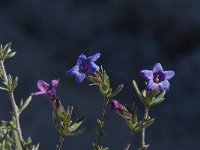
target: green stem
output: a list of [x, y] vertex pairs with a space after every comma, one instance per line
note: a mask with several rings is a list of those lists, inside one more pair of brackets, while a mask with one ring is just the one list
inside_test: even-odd
[[[141, 136], [141, 148], [140, 146], [139, 150], [147, 150], [149, 146], [149, 144], [146, 145], [145, 142], [145, 129], [146, 128], [142, 129]], [[150, 108], [146, 106], [145, 105], [144, 119], [142, 120], [146, 120], [148, 117], [149, 110]]]
[[16, 148], [15, 146], [16, 150], [22, 150], [22, 148], [21, 143], [20, 143], [18, 134], [16, 130], [13, 130], [13, 132], [15, 140]]
[[98, 135], [97, 133], [96, 145], [99, 146], [100, 144], [101, 137], [103, 136], [103, 130], [105, 123], [105, 119], [107, 111], [107, 108], [109, 100], [105, 99], [104, 102], [103, 107], [101, 121], [104, 123], [101, 125], [99, 125], [98, 132], [97, 131]]
[[130, 147], [132, 142], [133, 142], [134, 136], [135, 135], [132, 131], [128, 141], [124, 150], [129, 150]]
[[62, 136], [60, 136], [59, 142], [56, 148], [56, 150], [61, 150], [61, 148], [63, 144], [64, 140], [64, 137]]
[[[18, 109], [19, 110], [17, 105], [16, 104], [14, 96], [14, 93], [9, 91], [8, 94], [9, 94], [9, 98], [11, 103], [14, 115], [16, 124], [16, 128], [17, 132], [20, 142], [21, 142], [23, 141], [22, 132], [20, 125], [19, 117], [19, 113]], [[0, 63], [3, 73], [3, 78], [4, 82], [8, 83], [8, 79], [4, 65], [4, 61], [2, 61], [4, 60], [0, 61]]]

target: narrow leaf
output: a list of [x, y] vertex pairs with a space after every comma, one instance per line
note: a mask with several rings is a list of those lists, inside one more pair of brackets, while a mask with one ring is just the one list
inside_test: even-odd
[[[32, 96], [29, 96], [24, 103], [20, 103], [22, 104], [22, 106], [19, 111], [19, 113], [23, 113], [21, 112], [28, 106], [32, 99]], [[21, 102], [23, 102], [22, 100]]]

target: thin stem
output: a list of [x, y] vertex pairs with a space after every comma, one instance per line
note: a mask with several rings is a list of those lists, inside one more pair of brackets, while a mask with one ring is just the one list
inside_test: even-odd
[[104, 102], [103, 107], [101, 121], [104, 123], [101, 125], [99, 125], [97, 137], [96, 141], [96, 145], [100, 145], [100, 141], [102, 136], [103, 136], [103, 130], [105, 123], [105, 119], [107, 111], [107, 107], [108, 103], [109, 100], [106, 100], [105, 98]]
[[133, 142], [134, 136], [135, 135], [132, 131], [131, 134], [126, 145], [125, 149], [123, 150], [129, 150], [130, 147], [132, 142]]
[[56, 148], [56, 150], [61, 150], [62, 145], [64, 141], [64, 137], [62, 136], [60, 136], [59, 142]]
[[[23, 140], [21, 126], [20, 128], [19, 114], [18, 110], [19, 110], [17, 105], [16, 104], [14, 96], [14, 93], [9, 91], [8, 91], [10, 102], [11, 100], [11, 103], [14, 115], [16, 122], [16, 128], [19, 138], [20, 142], [24, 141]], [[4, 61], [2, 60], [1, 62], [0, 60], [0, 64], [3, 72], [3, 78], [4, 82], [8, 83], [8, 79], [4, 65]]]
[[[146, 145], [145, 142], [145, 129], [146, 128], [142, 129], [141, 136], [141, 148], [140, 146], [139, 150], [147, 150], [147, 149], [149, 146], [149, 144]], [[143, 120], [147, 119], [148, 118], [149, 108], [150, 107], [145, 106], [144, 119]]]

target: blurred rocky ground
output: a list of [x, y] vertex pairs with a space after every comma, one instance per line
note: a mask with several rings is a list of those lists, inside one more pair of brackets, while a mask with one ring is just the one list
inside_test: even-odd
[[[175, 70], [176, 74], [175, 78], [171, 80], [171, 87], [166, 97], [166, 101], [158, 106], [151, 109], [151, 116], [156, 118], [156, 122], [151, 127], [147, 129], [147, 142], [151, 144], [151, 149], [156, 150], [179, 150], [198, 149], [200, 136], [199, 106], [200, 88], [200, 16], [200, 0], [153, 0], [149, 1], [141, 0], [64, 0], [57, 1], [49, 0], [0, 0], [0, 43], [5, 44], [12, 41], [13, 50], [17, 51], [16, 57], [7, 61], [6, 64], [8, 73], [19, 76], [20, 83], [16, 92], [17, 101], [19, 102], [21, 98], [27, 98], [31, 92], [37, 91], [36, 83], [39, 78], [49, 82], [52, 79], [60, 78], [60, 84], [58, 88], [58, 94], [64, 105], [69, 104], [75, 106], [75, 117], [81, 116], [85, 116], [86, 120], [87, 131], [82, 136], [66, 138], [63, 149], [78, 150], [92, 149], [91, 144], [95, 138], [94, 131], [96, 123], [96, 117], [100, 115], [102, 102], [102, 98], [95, 87], [88, 87], [87, 81], [78, 86], [73, 78], [66, 78], [65, 73], [69, 68], [73, 66], [79, 53], [83, 53], [89, 56], [97, 52], [102, 54], [97, 64], [102, 64], [110, 75], [113, 87], [118, 85], [116, 84], [124, 83], [124, 90], [117, 98], [120, 102], [130, 104], [134, 102], [137, 104], [139, 116], [142, 118], [143, 108], [136, 96], [131, 84], [131, 79], [136, 79], [141, 87], [144, 87], [143, 81], [139, 76], [139, 69], [151, 69], [156, 62], [161, 62], [166, 70]], [[34, 142], [40, 142], [41, 146], [40, 150], [53, 150], [58, 140], [58, 135], [52, 125], [51, 112], [51, 108], [47, 100], [41, 97], [33, 97], [33, 100], [28, 108], [21, 116], [24, 137], [32, 136]], [[105, 145], [109, 146], [111, 150], [122, 150], [129, 136], [129, 131], [122, 119], [112, 112], [110, 112], [107, 120], [107, 124], [106, 128], [109, 134], [103, 141]], [[11, 107], [6, 95], [2, 90], [0, 93], [0, 120], [8, 120], [10, 116]], [[139, 136], [138, 134], [132, 149], [136, 149], [139, 144]]]

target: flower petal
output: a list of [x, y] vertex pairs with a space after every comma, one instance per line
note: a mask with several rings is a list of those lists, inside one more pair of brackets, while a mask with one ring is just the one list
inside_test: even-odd
[[160, 63], [156, 63], [153, 68], [153, 72], [155, 73], [158, 72], [162, 72], [163, 70], [162, 65]]
[[153, 91], [159, 88], [158, 84], [153, 82], [153, 80], [149, 80], [148, 84], [147, 85], [147, 89], [146, 87], [147, 91]]
[[75, 66], [66, 72], [66, 75], [70, 77], [75, 75], [79, 74], [78, 70], [79, 72], [79, 67], [80, 66], [76, 65]]
[[31, 96], [44, 95], [46, 94], [46, 92], [42, 92], [41, 91], [37, 92], [31, 93]]
[[99, 53], [97, 53], [93, 55], [88, 57], [87, 59], [92, 62], [98, 61], [97, 60], [100, 56], [102, 54]]
[[37, 85], [38, 89], [42, 92], [46, 92], [48, 90], [49, 86], [49, 84], [42, 80], [38, 80]]
[[99, 71], [100, 67], [93, 62], [92, 62], [88, 65], [90, 65], [88, 71], [87, 70], [87, 75], [90, 75], [97, 71]]
[[83, 53], [78, 57], [77, 62], [76, 64], [78, 65], [81, 64], [82, 61], [86, 59], [86, 57]]
[[153, 71], [151, 70], [141, 70], [140, 72], [140, 76], [144, 78], [146, 80], [154, 79], [153, 78]]
[[52, 80], [51, 85], [52, 83], [52, 88], [56, 88], [57, 87], [59, 83], [59, 79], [55, 80]]
[[51, 91], [52, 96], [56, 96], [56, 87], [58, 86], [59, 82], [59, 80], [52, 80], [51, 87], [49, 90]]
[[86, 77], [86, 74], [84, 73], [79, 73], [76, 77], [76, 81], [79, 85], [82, 81], [83, 83], [83, 81]]
[[169, 89], [170, 85], [169, 81], [168, 80], [164, 80], [166, 81], [163, 81], [158, 84], [161, 90], [166, 91]]
[[171, 70], [169, 71], [164, 71], [165, 79], [169, 80], [170, 79], [175, 75], [175, 72]]

